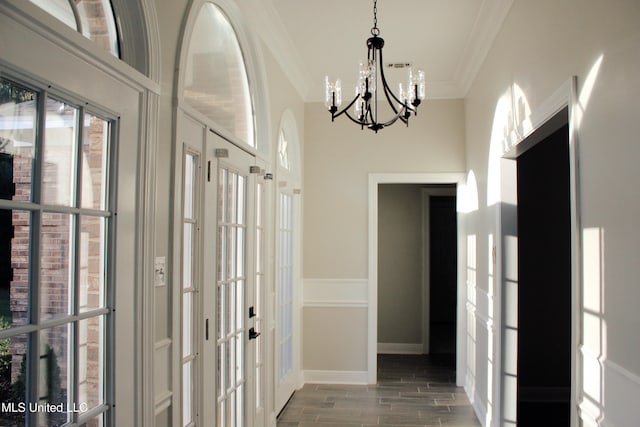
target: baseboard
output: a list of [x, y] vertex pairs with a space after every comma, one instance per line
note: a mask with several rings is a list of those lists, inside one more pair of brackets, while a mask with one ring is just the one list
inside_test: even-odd
[[423, 343], [377, 343], [377, 352], [380, 354], [423, 354]]
[[303, 373], [305, 383], [324, 384], [350, 384], [363, 385], [368, 384], [367, 377], [368, 371], [341, 371], [319, 370], [305, 370]]
[[481, 398], [476, 391], [473, 396], [468, 396], [468, 397], [472, 404], [472, 407], [479, 421], [483, 427], [490, 427], [487, 424], [487, 408]]

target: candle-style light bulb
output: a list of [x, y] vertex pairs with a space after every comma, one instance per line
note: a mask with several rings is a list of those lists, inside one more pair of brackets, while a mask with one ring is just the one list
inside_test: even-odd
[[341, 87], [341, 80], [337, 79], [334, 86], [335, 90], [335, 104], [337, 107], [341, 106], [342, 102]]
[[330, 82], [328, 76], [325, 76], [325, 107], [330, 110], [335, 109], [340, 106], [342, 102], [341, 91], [341, 80], [337, 79], [334, 84]]
[[325, 76], [325, 95], [324, 104], [327, 109], [329, 109], [332, 105], [331, 85], [328, 76]]
[[361, 118], [364, 107], [364, 102], [362, 98], [361, 87], [359, 83], [355, 88], [355, 95], [358, 99], [355, 101], [354, 106], [354, 113], [356, 118], [359, 119]]
[[369, 89], [370, 93], [375, 93], [377, 89], [377, 72], [375, 62], [372, 60], [370, 60], [368, 66]]
[[417, 80], [417, 88], [418, 86], [417, 94], [417, 98], [421, 101], [425, 99], [426, 94], [426, 90], [425, 75], [424, 71], [419, 69], [417, 75], [418, 73]]
[[398, 98], [400, 101], [398, 104], [398, 108], [399, 110], [403, 108], [406, 104], [407, 103], [406, 96], [403, 85], [404, 84], [400, 83], [398, 85]]

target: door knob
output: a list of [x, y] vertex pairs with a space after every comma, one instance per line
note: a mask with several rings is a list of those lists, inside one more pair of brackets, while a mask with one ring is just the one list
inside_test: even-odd
[[249, 340], [256, 339], [259, 335], [260, 337], [260, 332], [256, 332], [254, 328], [252, 326], [249, 331]]

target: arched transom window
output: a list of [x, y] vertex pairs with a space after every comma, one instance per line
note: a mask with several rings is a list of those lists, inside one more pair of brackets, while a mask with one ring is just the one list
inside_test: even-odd
[[120, 56], [116, 24], [110, 0], [29, 0], [34, 4], [59, 20], [71, 28], [82, 34], [87, 38], [93, 41], [103, 49], [118, 57]]
[[300, 170], [300, 166], [298, 132], [295, 118], [293, 114], [290, 110], [286, 110], [281, 119], [280, 128], [278, 136], [278, 150], [277, 154], [278, 160], [278, 165], [289, 173], [292, 177], [299, 178]]
[[242, 51], [235, 32], [229, 20], [222, 10], [212, 3], [205, 3], [199, 12], [188, 47], [183, 92], [185, 103], [212, 121], [215, 129], [220, 129], [241, 142], [255, 148], [256, 144], [254, 130], [254, 116], [247, 72]]

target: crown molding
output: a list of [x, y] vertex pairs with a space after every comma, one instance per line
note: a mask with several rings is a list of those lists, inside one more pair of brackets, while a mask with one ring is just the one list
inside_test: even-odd
[[513, 0], [485, 0], [482, 4], [473, 27], [469, 35], [466, 46], [461, 56], [461, 60], [454, 76], [454, 80], [457, 84], [458, 88], [458, 92], [462, 98], [466, 96], [489, 52], [497, 35], [500, 31], [507, 15], [513, 3]]
[[[467, 94], [488, 54], [497, 35], [500, 31], [504, 21], [513, 3], [513, 0], [484, 0], [481, 5], [473, 27], [470, 32], [465, 46], [452, 80], [426, 82], [428, 83], [427, 99], [451, 99], [464, 98]], [[271, 0], [247, 0], [239, 4], [251, 26], [270, 52], [302, 99], [308, 102], [317, 100], [310, 93], [310, 84], [307, 80], [308, 70], [289, 35], [284, 31], [285, 27], [276, 9]]]
[[302, 98], [306, 99], [309, 89], [309, 85], [306, 78], [308, 74], [303, 60], [299, 55], [290, 37], [284, 30], [284, 25], [271, 0], [249, 0], [244, 2], [238, 2], [251, 26], [269, 50], [295, 89]]

